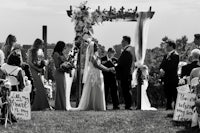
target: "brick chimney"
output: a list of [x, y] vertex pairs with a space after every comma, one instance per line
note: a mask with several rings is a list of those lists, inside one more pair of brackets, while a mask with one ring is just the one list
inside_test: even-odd
[[196, 46], [197, 44], [200, 48], [200, 34], [195, 34], [194, 37], [194, 42]]

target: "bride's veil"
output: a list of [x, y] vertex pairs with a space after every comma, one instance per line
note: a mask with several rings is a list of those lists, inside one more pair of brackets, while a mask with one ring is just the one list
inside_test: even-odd
[[90, 69], [91, 65], [90, 67], [90, 58], [94, 53], [94, 42], [90, 41], [89, 45], [88, 46], [86, 51], [85, 62], [84, 70], [83, 75], [82, 83], [85, 83], [87, 79], [88, 75], [88, 73]]

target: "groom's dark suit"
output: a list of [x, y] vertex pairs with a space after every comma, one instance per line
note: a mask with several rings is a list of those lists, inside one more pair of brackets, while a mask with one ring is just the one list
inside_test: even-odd
[[[117, 109], [119, 104], [118, 89], [117, 91], [118, 86], [117, 88], [116, 75], [114, 73], [110, 72], [108, 72], [102, 71], [104, 78], [104, 82], [105, 94], [106, 104], [108, 99], [109, 89], [111, 92], [111, 94], [113, 105], [114, 110], [116, 107]], [[114, 67], [116, 66], [113, 64], [117, 63], [117, 59], [116, 58], [112, 58], [110, 59], [106, 56], [105, 56], [101, 58], [101, 61], [103, 65], [109, 68]]]
[[121, 82], [121, 86], [125, 102], [125, 108], [128, 109], [131, 107], [132, 103], [132, 97], [130, 92], [131, 88], [131, 84], [133, 68], [133, 65], [135, 57], [133, 48], [134, 47], [128, 46], [124, 48], [123, 52], [122, 52], [120, 57], [119, 58], [117, 67], [116, 65], [116, 69], [117, 79]]

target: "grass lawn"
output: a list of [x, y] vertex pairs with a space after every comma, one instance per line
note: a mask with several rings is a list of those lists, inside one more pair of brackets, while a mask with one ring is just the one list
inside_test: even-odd
[[32, 112], [32, 119], [29, 121], [18, 121], [18, 123], [12, 125], [8, 125], [7, 129], [4, 128], [4, 126], [0, 126], [0, 133], [36, 133], [34, 132], [43, 133], [80, 133], [107, 133], [105, 132], [114, 133], [129, 133], [127, 132], [134, 133], [176, 133], [174, 132], [185, 130], [184, 124], [177, 124], [175, 125], [172, 121], [172, 111], [166, 111], [163, 109], [158, 109], [158, 111], [145, 111], [137, 110], [127, 111], [122, 109], [115, 111], [111, 110], [95, 112], [96, 111], [74, 111], [76, 112], [68, 111], [44, 111]]

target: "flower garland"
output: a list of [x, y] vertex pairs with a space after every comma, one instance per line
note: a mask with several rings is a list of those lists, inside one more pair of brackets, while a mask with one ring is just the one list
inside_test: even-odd
[[[139, 16], [139, 15], [137, 12], [137, 6], [134, 10], [132, 9], [124, 10], [126, 9], [122, 6], [117, 12], [116, 8], [109, 7], [111, 8], [108, 10], [104, 9], [103, 11], [100, 11], [100, 7], [94, 11], [93, 12], [89, 12], [90, 8], [85, 5], [87, 5], [87, 1], [86, 1], [82, 3], [76, 8], [77, 10], [72, 11], [72, 7], [69, 8], [71, 9], [67, 11], [68, 16], [72, 18], [72, 22], [75, 22], [75, 26], [76, 38], [79, 37], [81, 37], [80, 41], [81, 40], [88, 40], [88, 38], [92, 38], [93, 30], [93, 25], [101, 23], [104, 21], [109, 21], [123, 19], [121, 20], [132, 21], [136, 21]], [[149, 12], [151, 17], [153, 16], [154, 12], [151, 11], [151, 6], [148, 12]]]
[[[75, 26], [76, 38], [79, 37], [80, 37], [84, 40], [88, 40], [88, 38], [92, 38], [92, 34], [95, 32], [93, 32], [93, 28], [92, 26], [96, 24], [102, 23], [103, 21], [103, 13], [97, 11], [97, 10], [91, 13], [89, 11], [90, 8], [88, 7], [86, 7], [87, 1], [82, 3], [81, 2], [80, 6], [77, 7], [77, 10], [74, 10], [72, 14], [72, 22], [75, 22]], [[80, 39], [79, 41], [81, 41]]]

